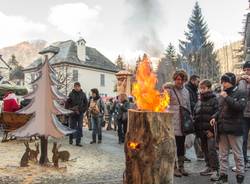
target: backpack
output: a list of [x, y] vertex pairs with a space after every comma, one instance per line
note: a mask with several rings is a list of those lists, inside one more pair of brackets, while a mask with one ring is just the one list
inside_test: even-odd
[[98, 116], [100, 112], [99, 106], [98, 105], [98, 101], [100, 100], [94, 101], [92, 98], [90, 102], [90, 107], [89, 107], [91, 115], [96, 116]]
[[99, 99], [96, 101], [92, 99], [91, 98], [90, 105], [89, 109], [91, 114], [91, 115], [96, 116], [97, 116], [104, 113], [104, 109], [102, 100], [100, 99]]

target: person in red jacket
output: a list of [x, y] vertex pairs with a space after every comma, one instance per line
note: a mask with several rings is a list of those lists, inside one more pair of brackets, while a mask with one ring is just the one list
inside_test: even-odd
[[18, 103], [16, 95], [11, 91], [10, 91], [6, 93], [3, 98], [3, 111], [6, 112], [14, 112], [20, 109], [20, 105]]

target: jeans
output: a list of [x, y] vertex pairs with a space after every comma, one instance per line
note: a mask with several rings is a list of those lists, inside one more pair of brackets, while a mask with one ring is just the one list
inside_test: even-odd
[[194, 142], [194, 147], [197, 158], [204, 158], [204, 151], [202, 149], [201, 140], [196, 134]]
[[244, 119], [243, 125], [244, 129], [243, 127], [243, 151], [245, 165], [248, 161], [247, 152], [248, 142], [248, 138], [250, 126], [250, 118], [244, 118], [243, 121]]
[[112, 127], [112, 120], [113, 114], [111, 114], [113, 113], [109, 114], [108, 120], [108, 124], [107, 129], [111, 129]]
[[200, 135], [202, 150], [204, 154], [205, 158], [206, 165], [214, 170], [218, 171], [219, 169], [219, 160], [216, 148], [216, 142], [214, 138], [213, 137], [209, 138], [207, 136], [204, 131], [204, 133]]
[[125, 137], [127, 130], [127, 121], [118, 120], [117, 122], [118, 124], [118, 134], [119, 142], [124, 142], [125, 141]]
[[96, 141], [96, 135], [98, 135], [98, 140], [101, 141], [102, 139], [102, 119], [99, 115], [98, 117], [91, 117], [92, 131], [92, 139], [95, 143]]
[[69, 140], [71, 144], [73, 142], [73, 138], [76, 138], [76, 144], [80, 144], [81, 140], [81, 137], [83, 137], [82, 126], [83, 128], [83, 113], [78, 114], [74, 114], [70, 116], [70, 120], [69, 124], [70, 128], [75, 130], [77, 131], [73, 134], [70, 134], [69, 136]]
[[180, 158], [178, 157], [183, 157], [185, 154], [185, 136], [175, 136], [176, 145], [177, 151], [177, 157]]

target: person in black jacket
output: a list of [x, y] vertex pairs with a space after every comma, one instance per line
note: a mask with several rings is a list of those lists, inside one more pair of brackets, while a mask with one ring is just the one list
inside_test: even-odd
[[118, 113], [117, 118], [118, 128], [118, 132], [119, 144], [120, 144], [124, 143], [125, 139], [125, 137], [127, 130], [128, 113], [128, 110], [130, 106], [128, 99], [126, 94], [120, 94], [119, 99], [119, 103], [117, 103], [117, 109]]
[[191, 110], [193, 114], [195, 106], [198, 101], [198, 90], [200, 79], [200, 77], [196, 75], [191, 75], [189, 81], [185, 86], [185, 88], [189, 91], [190, 99]]
[[229, 150], [231, 146], [236, 166], [236, 178], [238, 184], [243, 183], [244, 179], [244, 172], [245, 172], [242, 146], [243, 144], [243, 113], [246, 106], [247, 98], [245, 93], [237, 88], [236, 83], [236, 76], [232, 73], [226, 73], [221, 77], [221, 81], [223, 88], [222, 92], [220, 93], [219, 102], [219, 111], [212, 117], [214, 117], [210, 122], [211, 125], [217, 127], [219, 136], [219, 144], [220, 166], [220, 174], [219, 179], [216, 183], [220, 184], [221, 183], [228, 183], [228, 174], [227, 176], [229, 162], [228, 164]]
[[[185, 86], [185, 87], [189, 92], [190, 99], [190, 103], [192, 115], [194, 115], [194, 110], [195, 106], [198, 101], [198, 88], [200, 80], [200, 77], [196, 75], [191, 75], [188, 82]], [[195, 152], [198, 159], [199, 160], [203, 160], [204, 158], [204, 154], [201, 147], [201, 141], [199, 137], [195, 136], [194, 145]], [[191, 160], [185, 157], [185, 161], [186, 161], [190, 162]]]
[[74, 84], [74, 88], [69, 95], [67, 100], [66, 107], [67, 108], [73, 111], [74, 113], [70, 115], [70, 124], [69, 122], [70, 128], [77, 130], [76, 131], [76, 133], [69, 136], [69, 143], [72, 144], [73, 144], [73, 138], [76, 138], [76, 146], [82, 146], [81, 143], [81, 138], [83, 135], [82, 129], [83, 123], [83, 116], [86, 110], [87, 110], [87, 106], [88, 104], [86, 94], [82, 91], [81, 86], [79, 82], [75, 82]]
[[243, 66], [243, 74], [240, 78], [238, 84], [239, 90], [245, 91], [247, 95], [247, 105], [244, 111], [244, 119], [243, 128], [244, 126], [243, 133], [243, 151], [245, 163], [246, 168], [250, 168], [250, 160], [248, 160], [247, 152], [248, 142], [248, 138], [250, 127], [250, 61], [246, 61]]
[[213, 92], [211, 88], [212, 87], [212, 83], [208, 80], [202, 80], [199, 86], [200, 94], [200, 99], [196, 105], [194, 111], [194, 115], [196, 134], [201, 140], [201, 145], [203, 153], [204, 153], [206, 165], [207, 166], [205, 170], [199, 173], [203, 176], [207, 176], [213, 174], [218, 175], [219, 169], [219, 161], [217, 152], [216, 148], [216, 144], [214, 134], [214, 129], [210, 124], [210, 119], [211, 121], [213, 115], [218, 111], [218, 101], [215, 94]]

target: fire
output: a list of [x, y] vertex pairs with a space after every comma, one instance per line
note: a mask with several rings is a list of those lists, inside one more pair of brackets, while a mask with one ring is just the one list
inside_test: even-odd
[[136, 72], [136, 81], [133, 85], [133, 88], [132, 93], [136, 100], [136, 102], [138, 109], [151, 111], [156, 112], [164, 112], [167, 107], [169, 104], [170, 98], [167, 92], [163, 92], [162, 94], [158, 91], [155, 88], [157, 82], [157, 78], [152, 69], [150, 65], [150, 62], [147, 56], [148, 55], [144, 55], [143, 60], [139, 63], [138, 68]]
[[138, 149], [139, 149], [140, 145], [139, 143], [135, 142], [129, 142], [128, 145], [129, 148], [133, 150]]

